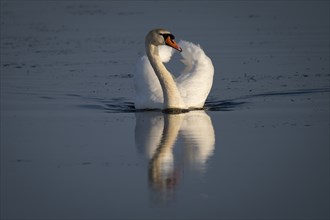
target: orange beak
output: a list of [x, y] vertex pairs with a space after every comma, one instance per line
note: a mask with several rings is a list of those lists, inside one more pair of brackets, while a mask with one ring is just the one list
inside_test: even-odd
[[180, 46], [172, 39], [170, 38], [172, 37], [168, 36], [165, 41], [166, 45], [167, 45], [179, 51], [180, 52], [182, 52], [182, 50]]

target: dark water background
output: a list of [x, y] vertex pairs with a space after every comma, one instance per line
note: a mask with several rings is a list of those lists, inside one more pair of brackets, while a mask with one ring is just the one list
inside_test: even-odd
[[[173, 1], [1, 1], [1, 211], [1, 219], [262, 219], [329, 219], [329, 1]], [[156, 27], [163, 27], [173, 32], [177, 38], [200, 44], [212, 60], [215, 68], [214, 84], [204, 110], [174, 116], [156, 112], [136, 112], [133, 105], [134, 89], [132, 77], [136, 59], [143, 54], [145, 33]], [[175, 71], [175, 64], [167, 67]]]

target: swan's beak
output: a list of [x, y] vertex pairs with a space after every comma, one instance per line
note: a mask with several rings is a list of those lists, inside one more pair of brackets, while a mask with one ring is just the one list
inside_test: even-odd
[[166, 45], [167, 45], [179, 51], [180, 52], [182, 52], [182, 50], [180, 46], [172, 39], [170, 38], [172, 37], [168, 36], [165, 41]]

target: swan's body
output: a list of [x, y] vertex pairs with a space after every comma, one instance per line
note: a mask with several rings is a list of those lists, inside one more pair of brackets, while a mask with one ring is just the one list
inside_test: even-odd
[[[203, 108], [206, 99], [210, 91], [213, 80], [214, 69], [210, 58], [206, 56], [200, 46], [186, 41], [180, 41], [179, 44], [182, 49], [174, 42], [174, 36], [167, 31], [162, 29], [157, 29], [149, 32], [146, 38], [146, 54], [138, 60], [134, 77], [135, 85], [135, 109], [184, 109]], [[182, 61], [186, 66], [183, 72], [175, 79], [162, 63], [169, 62], [174, 51], [172, 47], [180, 51], [183, 58]], [[168, 46], [163, 46], [165, 44]]]

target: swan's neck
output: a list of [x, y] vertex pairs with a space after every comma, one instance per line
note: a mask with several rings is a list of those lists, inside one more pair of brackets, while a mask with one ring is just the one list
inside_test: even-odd
[[160, 58], [157, 46], [151, 44], [147, 44], [146, 49], [147, 55], [152, 66], [160, 82], [163, 91], [164, 99], [164, 109], [186, 109], [186, 107], [183, 101], [174, 79], [170, 72], [168, 71], [162, 62]]

